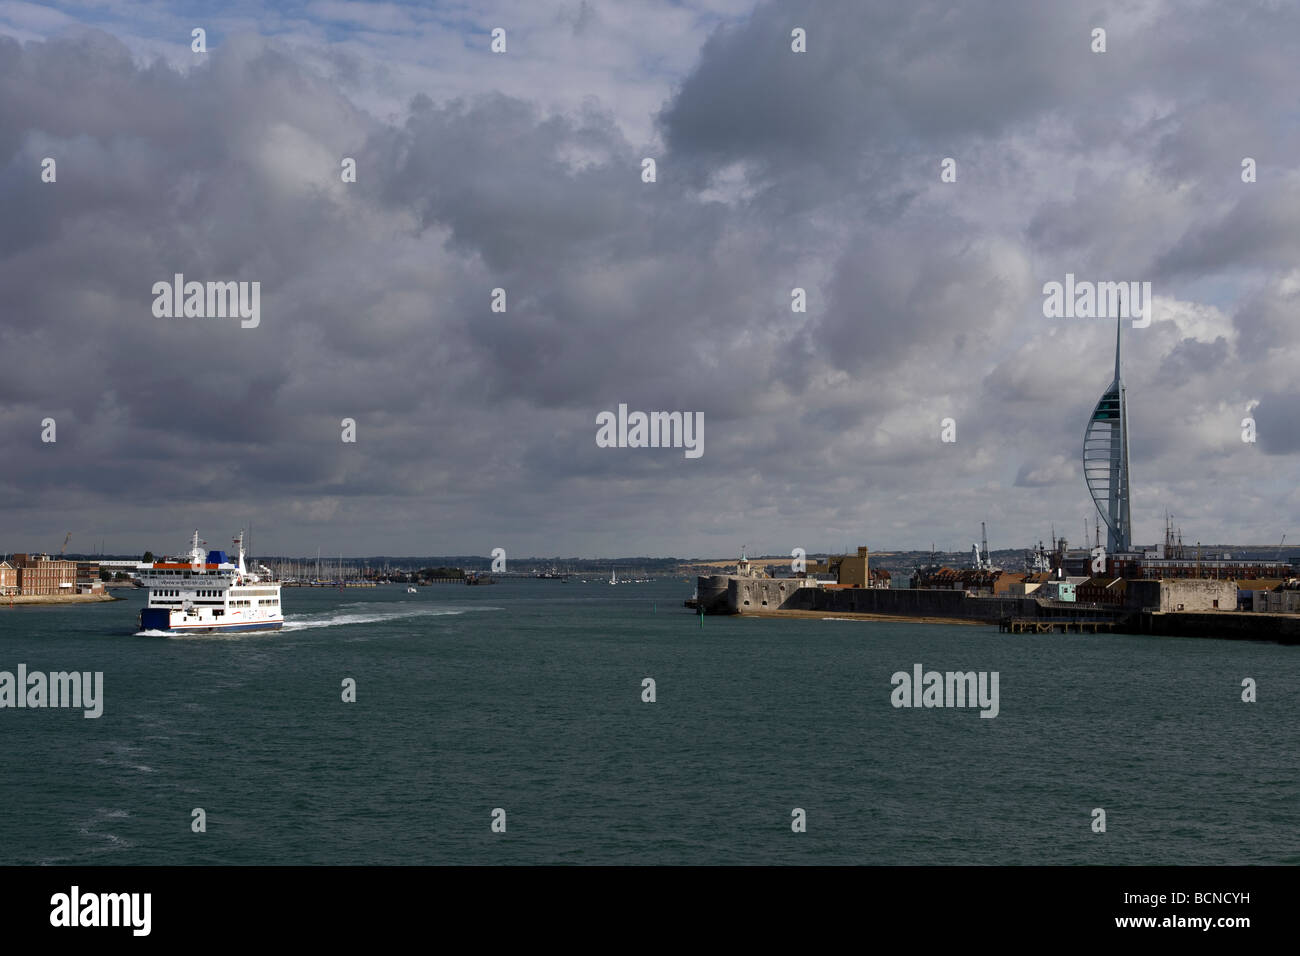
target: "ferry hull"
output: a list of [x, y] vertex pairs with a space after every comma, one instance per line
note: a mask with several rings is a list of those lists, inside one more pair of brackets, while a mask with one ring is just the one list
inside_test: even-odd
[[217, 624], [208, 622], [192, 624], [172, 624], [170, 620], [171, 613], [168, 609], [146, 608], [141, 611], [139, 619], [140, 630], [194, 633], [237, 632], [277, 630], [283, 626], [283, 620], [255, 622], [233, 622], [226, 624]]

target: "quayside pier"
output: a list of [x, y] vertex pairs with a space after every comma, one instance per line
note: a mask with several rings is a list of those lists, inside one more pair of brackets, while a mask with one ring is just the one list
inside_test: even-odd
[[1081, 618], [1038, 618], [1008, 617], [999, 621], [999, 631], [1016, 634], [1028, 633], [1033, 634], [1056, 633], [1110, 633], [1115, 631], [1117, 623], [1115, 619]]

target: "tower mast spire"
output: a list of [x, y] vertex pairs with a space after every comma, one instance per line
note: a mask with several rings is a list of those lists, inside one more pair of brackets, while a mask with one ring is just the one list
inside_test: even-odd
[[1122, 381], [1122, 320], [1117, 318], [1114, 379], [1094, 409], [1084, 438], [1083, 457], [1085, 481], [1100, 514], [1108, 528], [1107, 550], [1111, 553], [1128, 552], [1132, 548], [1130, 507], [1129, 448], [1125, 386]]
[[1121, 341], [1122, 319], [1117, 319], [1115, 359], [1115, 373], [1114, 378], [1116, 383], [1120, 382], [1121, 378]]

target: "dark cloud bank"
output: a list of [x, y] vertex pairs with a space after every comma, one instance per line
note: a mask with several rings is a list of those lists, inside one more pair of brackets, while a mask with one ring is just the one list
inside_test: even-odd
[[[1028, 544], [1054, 520], [1077, 533], [1090, 508], [1076, 460], [1087, 413], [1109, 379], [1114, 326], [1099, 320], [1045, 320], [1040, 286], [1065, 275], [1153, 281], [1156, 321], [1125, 332], [1139, 540], [1154, 539], [1167, 506], [1202, 540], [1271, 541], [1296, 518], [1297, 362], [1297, 11], [1287, 6], [1154, 5], [1140, 18], [1121, 6], [991, 2], [958, 4], [767, 3], [744, 22], [718, 29], [659, 116], [658, 182], [641, 182], [642, 145], [627, 142], [608, 102], [560, 115], [493, 91], [489, 64], [477, 97], [417, 96], [397, 123], [369, 115], [345, 95], [349, 79], [322, 74], [281, 43], [234, 34], [188, 72], [136, 61], [115, 37], [90, 29], [27, 45], [0, 36], [0, 430], [3, 551], [56, 546], [66, 529], [121, 549], [176, 545], [196, 525], [212, 540], [251, 519], [269, 550], [348, 553], [727, 554], [746, 542], [760, 549], [965, 545], [987, 519], [1001, 546]], [[704, 412], [705, 455], [693, 461], [676, 449], [597, 449], [595, 416], [616, 407]], [[178, 273], [190, 279], [260, 281], [262, 323], [153, 317], [151, 286]], [[1239, 424], [1252, 400], [1261, 440], [1243, 445]], [[808, 53], [789, 52], [791, 27], [808, 29]], [[1090, 29], [1108, 26], [1108, 52], [1090, 52]], [[939, 419], [957, 419], [958, 442], [939, 443]], [[39, 181], [44, 156], [57, 158], [57, 184]], [[938, 181], [943, 157], [957, 159], [957, 183]], [[341, 158], [357, 159], [357, 183], [340, 182]], [[1259, 182], [1241, 183], [1244, 156], [1257, 159]], [[356, 419], [358, 442], [340, 442], [341, 418]], [[807, 289], [808, 312], [790, 312], [794, 286]], [[56, 419], [58, 442], [40, 442], [43, 418]], [[507, 290], [507, 312], [490, 311], [495, 287]]]

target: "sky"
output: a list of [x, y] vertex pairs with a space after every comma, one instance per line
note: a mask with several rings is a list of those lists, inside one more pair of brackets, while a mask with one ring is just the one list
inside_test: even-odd
[[[1150, 282], [1150, 324], [1123, 321], [1136, 543], [1155, 543], [1169, 511], [1189, 542], [1274, 544], [1299, 537], [1300, 100], [1300, 9], [1294, 3], [789, 0], [190, 3], [96, 0], [41, 5], [0, 0], [0, 551], [57, 550], [70, 530], [70, 551], [180, 551], [193, 530], [218, 543], [251, 523], [260, 553], [374, 555], [726, 556], [845, 548], [967, 550], [985, 521], [992, 548], [1028, 547], [1053, 529], [1076, 542], [1095, 517], [1079, 461], [1089, 414], [1113, 376], [1114, 318], [1046, 317], [1044, 284], [1066, 280]], [[620, 408], [703, 416], [701, 452], [598, 444], [598, 416]], [[159, 316], [154, 288], [181, 273], [186, 281], [259, 283], [257, 325], [226, 316]]]

